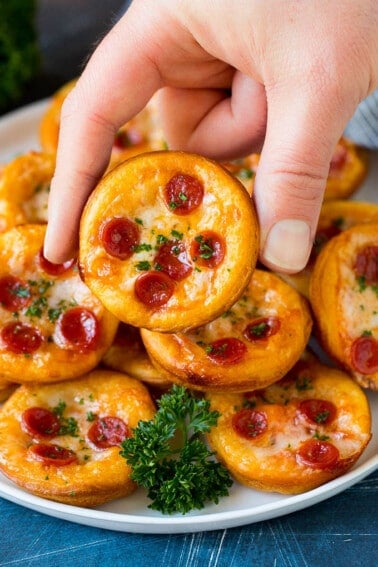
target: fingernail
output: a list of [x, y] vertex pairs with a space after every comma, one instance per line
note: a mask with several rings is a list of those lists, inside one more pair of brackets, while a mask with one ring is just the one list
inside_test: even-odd
[[304, 221], [296, 219], [286, 219], [277, 222], [270, 230], [268, 234], [263, 252], [263, 258], [278, 269], [282, 269], [290, 271], [299, 271], [303, 269], [307, 263], [311, 248], [310, 235], [311, 233], [309, 225]]

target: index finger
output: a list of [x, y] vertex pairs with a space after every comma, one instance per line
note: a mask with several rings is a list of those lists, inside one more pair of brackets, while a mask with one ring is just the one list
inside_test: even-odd
[[62, 108], [60, 130], [55, 174], [51, 185], [47, 233], [45, 239], [44, 254], [52, 262], [61, 263], [74, 256], [77, 249], [79, 224], [82, 210], [87, 199], [107, 167], [115, 134], [119, 127], [138, 113], [160, 86], [160, 76], [152, 61], [150, 54], [153, 44], [152, 40], [146, 42], [146, 37], [153, 38], [154, 28], [153, 21], [143, 13], [143, 3], [136, 3], [103, 40], [93, 54], [78, 82], [65, 101]]

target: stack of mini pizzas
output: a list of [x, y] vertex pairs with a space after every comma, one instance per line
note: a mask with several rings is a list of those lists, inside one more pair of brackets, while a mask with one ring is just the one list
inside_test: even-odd
[[[364, 388], [378, 389], [378, 205], [343, 200], [359, 188], [368, 170], [366, 154], [347, 140], [340, 140], [333, 159], [313, 254], [304, 272], [290, 278], [256, 267], [260, 233], [251, 195], [259, 155], [223, 165], [198, 155], [167, 150], [157, 119], [154, 101], [117, 133], [109, 167], [85, 207], [81, 223], [79, 258], [56, 266], [43, 256], [48, 191], [54, 167], [61, 104], [73, 84], [69, 84], [56, 94], [42, 120], [40, 134], [42, 150], [18, 157], [2, 169], [0, 182], [0, 387], [4, 403], [0, 412], [0, 471], [24, 489], [45, 498], [75, 505], [94, 506], [131, 493], [136, 488], [124, 459], [119, 454], [121, 442], [132, 434], [139, 420], [150, 420], [155, 413], [154, 396], [176, 383], [207, 397], [221, 416], [207, 437], [218, 458], [240, 483], [262, 490], [292, 493], [307, 491], [344, 473], [357, 461], [371, 438], [371, 415]], [[320, 343], [336, 363], [331, 369], [306, 350], [313, 326]]]

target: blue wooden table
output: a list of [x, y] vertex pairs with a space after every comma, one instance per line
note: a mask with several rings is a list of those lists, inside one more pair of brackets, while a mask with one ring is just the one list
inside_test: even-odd
[[378, 567], [378, 471], [344, 492], [310, 508], [276, 519], [232, 529], [179, 535], [156, 535], [123, 533], [88, 527], [64, 521], [34, 512], [0, 498], [0, 565], [12, 567], [59, 567], [84, 566], [180, 567], [319, 567], [324, 563], [332, 567]]

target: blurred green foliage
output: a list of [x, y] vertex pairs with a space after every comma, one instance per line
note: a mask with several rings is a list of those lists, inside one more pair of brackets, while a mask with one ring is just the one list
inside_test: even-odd
[[36, 0], [0, 0], [0, 112], [4, 112], [21, 97], [28, 81], [37, 73], [40, 61], [35, 24]]

